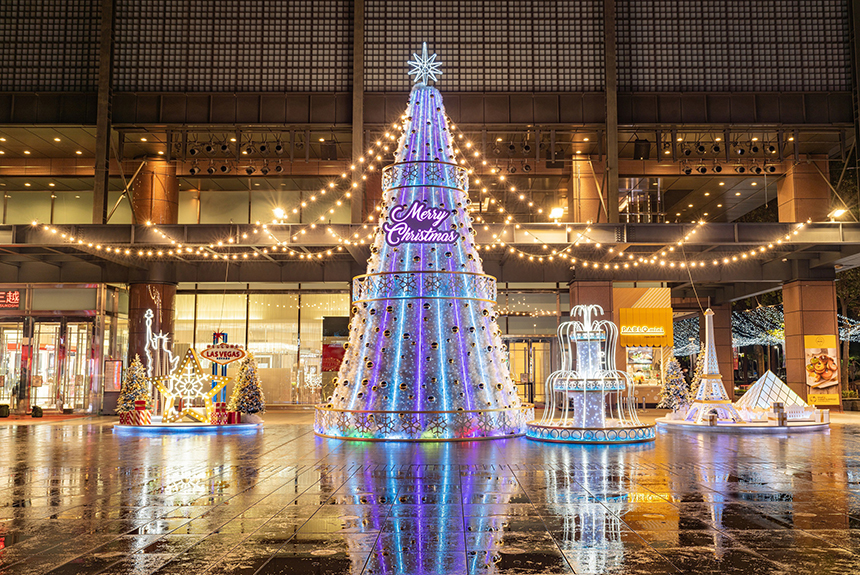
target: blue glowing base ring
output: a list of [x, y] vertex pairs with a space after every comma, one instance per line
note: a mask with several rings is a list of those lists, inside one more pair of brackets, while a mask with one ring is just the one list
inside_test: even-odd
[[712, 433], [743, 434], [764, 434], [808, 432], [828, 430], [831, 425], [827, 422], [823, 423], [806, 421], [790, 422], [785, 426], [774, 425], [765, 423], [719, 423], [715, 426], [704, 424], [698, 424], [684, 420], [669, 420], [664, 417], [656, 419], [656, 423], [661, 429], [671, 430]]
[[263, 423], [245, 423], [220, 425], [187, 423], [165, 424], [158, 423], [150, 425], [131, 425], [117, 424], [113, 425], [114, 431], [122, 433], [148, 433], [152, 434], [165, 433], [201, 433], [224, 432], [238, 432], [255, 431], [262, 428]]
[[526, 424], [526, 437], [533, 440], [550, 442], [586, 444], [623, 444], [647, 442], [655, 440], [656, 434], [654, 425], [644, 425], [625, 427], [603, 428], [580, 428], [542, 424], [537, 421], [531, 421]]
[[516, 408], [495, 410], [453, 411], [358, 411], [333, 409], [320, 404], [315, 408], [314, 431], [319, 436], [343, 440], [372, 441], [445, 442], [454, 441], [470, 441], [516, 437], [524, 434], [526, 422], [534, 418], [534, 406], [529, 403]]

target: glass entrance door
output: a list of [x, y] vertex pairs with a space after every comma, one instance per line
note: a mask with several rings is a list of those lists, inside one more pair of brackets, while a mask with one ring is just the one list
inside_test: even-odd
[[517, 385], [519, 396], [523, 401], [545, 403], [545, 383], [547, 378], [554, 369], [555, 360], [553, 352], [554, 342], [553, 338], [512, 338], [507, 340], [510, 362], [511, 375]]
[[34, 327], [33, 356], [32, 371], [30, 383], [30, 405], [52, 410], [83, 410], [89, 408], [89, 395], [92, 371], [89, 364], [90, 352], [92, 342], [93, 322], [88, 320], [82, 321], [62, 319], [58, 321], [36, 320]]
[[48, 322], [36, 321], [34, 328], [32, 369], [30, 384], [30, 405], [40, 407], [44, 409], [55, 409], [57, 405], [58, 382], [57, 377], [61, 363], [59, 359], [61, 342], [60, 343], [61, 327], [60, 322]]
[[93, 326], [93, 322], [69, 322], [66, 327], [66, 341], [65, 360], [61, 374], [61, 394], [65, 409], [83, 410], [87, 408], [89, 403], [89, 392], [91, 388], [91, 376], [92, 370], [89, 369], [89, 361]]
[[0, 324], [0, 404], [10, 405], [13, 410], [17, 402], [12, 399], [13, 392], [17, 391], [17, 386], [20, 380], [21, 356], [21, 341], [24, 325], [20, 322], [5, 322]]

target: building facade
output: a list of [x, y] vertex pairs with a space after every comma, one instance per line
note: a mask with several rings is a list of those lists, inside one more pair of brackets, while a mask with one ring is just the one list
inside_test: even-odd
[[[176, 350], [205, 346], [218, 331], [256, 353], [270, 403], [312, 403], [324, 396], [339, 358], [354, 276], [363, 273], [384, 185], [379, 172], [390, 160], [411, 83], [404, 62], [426, 42], [444, 63], [438, 87], [471, 169], [471, 208], [487, 272], [499, 278], [499, 309], [513, 374], [525, 397], [541, 400], [544, 379], [554, 368], [554, 329], [575, 303], [599, 303], [619, 321], [627, 309], [673, 309], [675, 317], [713, 308], [723, 376], [731, 375], [730, 302], [785, 288], [787, 378], [804, 395], [803, 336], [836, 331], [835, 271], [855, 267], [860, 237], [856, 191], [845, 194], [857, 164], [857, 7], [854, 1], [528, 0], [442, 2], [214, 0], [9, 0], [0, 4], [0, 187], [4, 189], [0, 234], [0, 294], [18, 293], [18, 308], [1, 308], [2, 402], [108, 413], [116, 393], [116, 362], [145, 354], [147, 330], [171, 334]], [[650, 398], [660, 381], [668, 346], [630, 337], [627, 365], [643, 382], [642, 398]]]

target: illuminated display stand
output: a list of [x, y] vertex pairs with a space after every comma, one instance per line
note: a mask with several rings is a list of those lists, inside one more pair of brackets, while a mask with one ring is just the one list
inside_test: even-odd
[[815, 431], [829, 428], [829, 411], [810, 408], [781, 381], [770, 372], [766, 373], [737, 404], [732, 403], [725, 389], [720, 373], [714, 340], [713, 311], [708, 309], [704, 312], [706, 333], [704, 366], [700, 384], [692, 403], [656, 420], [657, 425], [664, 429], [732, 433], [782, 433], [788, 431]]
[[[145, 351], [147, 368], [145, 381], [161, 394], [160, 415], [152, 415], [145, 407], [146, 401], [138, 401], [134, 412], [126, 415], [113, 429], [121, 432], [224, 431], [255, 430], [263, 425], [261, 421], [241, 423], [228, 423], [225, 403], [217, 401], [218, 395], [223, 393], [231, 379], [225, 375], [217, 375], [214, 368], [208, 375], [201, 367], [201, 357], [194, 349], [188, 349], [183, 357], [174, 357], [169, 344], [169, 336], [161, 332], [156, 334], [152, 332], [152, 310], [146, 310], [147, 341]], [[243, 358], [248, 354], [237, 346], [219, 344], [210, 346], [203, 353], [204, 357], [221, 366]]]
[[581, 316], [581, 321], [569, 321], [560, 325], [557, 332], [561, 351], [562, 368], [550, 375], [546, 382], [547, 394], [546, 406], [541, 420], [527, 423], [527, 437], [536, 440], [558, 442], [607, 444], [644, 442], [656, 439], [654, 426], [644, 424], [639, 420], [634, 404], [633, 385], [627, 374], [615, 368], [615, 348], [618, 336], [617, 326], [609, 320], [594, 320], [592, 316], [603, 315], [603, 309], [596, 305], [579, 305], [571, 309], [571, 318]]

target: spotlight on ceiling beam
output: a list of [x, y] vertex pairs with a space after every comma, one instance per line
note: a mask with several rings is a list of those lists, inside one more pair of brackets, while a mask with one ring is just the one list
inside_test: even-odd
[[214, 153], [216, 149], [214, 145], [210, 142], [204, 146], [204, 151], [208, 154], [212, 154]]
[[281, 142], [277, 142], [274, 148], [275, 153], [279, 155], [283, 154], [285, 150], [284, 151], [284, 147]]
[[264, 142], [260, 144], [258, 148], [260, 153], [264, 155], [265, 155], [269, 153], [270, 149], [268, 144]]
[[256, 170], [254, 166], [249, 166], [245, 168], [245, 173], [250, 176], [256, 172]]
[[706, 153], [706, 148], [704, 144], [698, 143], [696, 146], [696, 150], [698, 154], [703, 155]]
[[650, 157], [650, 151], [651, 147], [650, 142], [646, 139], [636, 139], [634, 142], [634, 147], [633, 156], [635, 160], [648, 160]]
[[843, 208], [837, 208], [833, 210], [826, 216], [830, 219], [831, 222], [840, 217], [846, 213], [847, 213], [847, 210]]
[[189, 174], [193, 176], [198, 174], [199, 172], [200, 174], [201, 169], [198, 165], [193, 165], [189, 170]]
[[746, 172], [746, 168], [743, 166], [739, 166], [735, 167], [735, 172], [741, 174], [745, 173]]
[[716, 173], [721, 173], [723, 168], [722, 167], [721, 165], [717, 164], [713, 166], [713, 172]]
[[685, 165], [683, 168], [683, 173], [686, 175], [691, 175], [692, 171], [692, 167], [688, 165]]
[[719, 153], [721, 152], [721, 148], [720, 144], [716, 143], [711, 147], [711, 151], [714, 153]]
[[221, 173], [229, 173], [231, 169], [229, 165], [227, 164], [222, 164], [219, 169]]
[[211, 175], [215, 175], [217, 172], [217, 170], [215, 166], [213, 165], [211, 165], [207, 167], [207, 174]]

